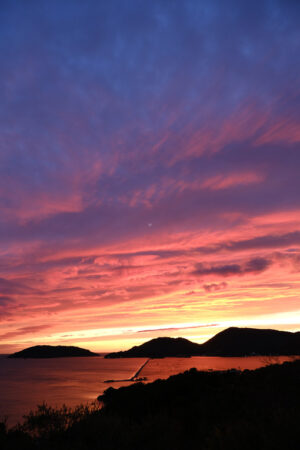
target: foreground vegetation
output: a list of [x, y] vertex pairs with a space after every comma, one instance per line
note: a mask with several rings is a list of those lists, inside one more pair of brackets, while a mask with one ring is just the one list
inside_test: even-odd
[[165, 380], [160, 380], [147, 384], [138, 383], [131, 386], [118, 389], [109, 388], [101, 398], [104, 406], [81, 407], [71, 410], [65, 407], [57, 410], [43, 405], [35, 412], [25, 418], [24, 424], [7, 430], [5, 423], [0, 424], [0, 448], [4, 450], [18, 449], [23, 450], [86, 450], [90, 449], [115, 450], [152, 450], [159, 449], [168, 450], [199, 449], [208, 450], [228, 450], [278, 449], [292, 450], [300, 448], [300, 359], [280, 365], [273, 365], [252, 371], [202, 372], [193, 369]]

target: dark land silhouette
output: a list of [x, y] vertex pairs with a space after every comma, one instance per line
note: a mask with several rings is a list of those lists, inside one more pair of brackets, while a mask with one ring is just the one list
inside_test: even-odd
[[300, 441], [300, 359], [280, 365], [272, 365], [252, 371], [246, 370], [242, 372], [237, 370], [209, 372], [200, 372], [195, 369], [173, 376], [166, 380], [157, 380], [150, 384], [137, 383], [130, 386], [117, 389], [109, 387], [99, 399], [103, 407], [98, 406], [88, 407], [81, 406], [73, 410], [67, 408], [55, 409], [44, 404], [25, 418], [25, 423], [8, 430], [4, 422], [0, 426], [0, 448], [4, 450], [20, 449], [25, 450], [90, 450], [184, 450], [254, 450], [298, 450]]
[[235, 357], [257, 355], [300, 355], [300, 332], [290, 332], [267, 329], [260, 329], [231, 327], [219, 333], [203, 344], [198, 344], [183, 338], [160, 337], [149, 341], [139, 346], [136, 346], [126, 351], [115, 352], [107, 354], [104, 358], [127, 358], [136, 357], [151, 358], [174, 357], [205, 356], [212, 356]]
[[30, 347], [23, 350], [12, 354], [7, 357], [12, 358], [37, 358], [35, 359], [42, 358], [40, 359], [47, 358], [73, 357], [85, 357], [98, 356], [98, 354], [82, 348], [73, 346], [59, 346], [41, 345]]
[[105, 355], [105, 358], [134, 358], [138, 357], [149, 358], [176, 357], [183, 357], [195, 355], [201, 354], [200, 353], [201, 346], [184, 338], [159, 337], [151, 340], [138, 346], [135, 346], [130, 349], [126, 351], [115, 352]]

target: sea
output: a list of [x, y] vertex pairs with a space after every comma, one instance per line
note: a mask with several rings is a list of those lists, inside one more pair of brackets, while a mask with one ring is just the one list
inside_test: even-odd
[[[142, 358], [106, 359], [102, 356], [92, 357], [76, 357], [48, 359], [10, 359], [5, 355], [0, 355], [0, 421], [6, 418], [8, 426], [13, 426], [19, 422], [22, 423], [24, 415], [35, 410], [37, 406], [45, 402], [50, 406], [59, 407], [64, 404], [70, 407], [94, 402], [100, 394], [110, 387], [116, 388], [133, 384], [129, 381], [123, 381], [131, 378], [147, 360]], [[292, 359], [289, 357], [266, 357], [253, 356], [249, 357], [203, 357], [154, 359], [149, 361], [139, 374], [139, 376], [147, 379], [143, 382], [150, 382], [159, 378], [164, 379], [172, 375], [183, 372], [191, 368], [195, 368], [206, 371], [235, 369], [240, 370], [255, 369], [271, 363], [281, 363]]]

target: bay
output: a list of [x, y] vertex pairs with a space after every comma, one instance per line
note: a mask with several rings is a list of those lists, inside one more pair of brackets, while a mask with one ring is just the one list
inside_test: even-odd
[[[92, 402], [110, 386], [116, 388], [133, 384], [128, 381], [121, 381], [106, 383], [105, 380], [129, 380], [146, 360], [142, 358], [107, 359], [101, 356], [97, 357], [87, 357], [44, 359], [8, 359], [6, 355], [0, 355], [0, 421], [5, 415], [8, 421], [8, 425], [11, 426], [22, 420], [23, 416], [44, 402], [54, 407], [65, 404], [71, 407]], [[138, 377], [147, 377], [147, 383], [159, 378], [166, 378], [194, 367], [200, 370], [255, 369], [267, 364], [286, 361], [292, 359], [288, 357], [262, 357], [255, 356], [242, 358], [206, 357], [176, 358], [168, 358], [149, 360]]]

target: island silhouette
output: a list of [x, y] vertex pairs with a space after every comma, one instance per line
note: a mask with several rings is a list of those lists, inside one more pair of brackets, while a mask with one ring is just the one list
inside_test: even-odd
[[146, 342], [138, 346], [135, 346], [128, 350], [110, 353], [104, 356], [107, 358], [134, 358], [138, 357], [149, 358], [176, 357], [207, 356], [239, 357], [244, 356], [258, 355], [262, 356], [273, 355], [300, 355], [300, 332], [290, 332], [267, 329], [243, 328], [231, 327], [222, 331], [201, 345], [183, 338], [159, 337]]
[[30, 347], [20, 351], [12, 354], [7, 357], [12, 358], [25, 358], [23, 359], [32, 358], [36, 359], [41, 358], [49, 358], [72, 357], [87, 357], [98, 356], [98, 354], [94, 353], [89, 350], [74, 346], [62, 346], [40, 345]]
[[[222, 331], [201, 345], [184, 338], [158, 337], [144, 343], [138, 346], [135, 346], [128, 350], [105, 354], [105, 358], [152, 358], [175, 357], [208, 356], [237, 357], [257, 355], [262, 356], [269, 356], [300, 355], [300, 332], [291, 332], [268, 329], [263, 329], [231, 327]], [[27, 348], [7, 356], [11, 358], [48, 358], [71, 357], [84, 357], [99, 356], [98, 354], [82, 348], [73, 346], [64, 346], [39, 345]]]

